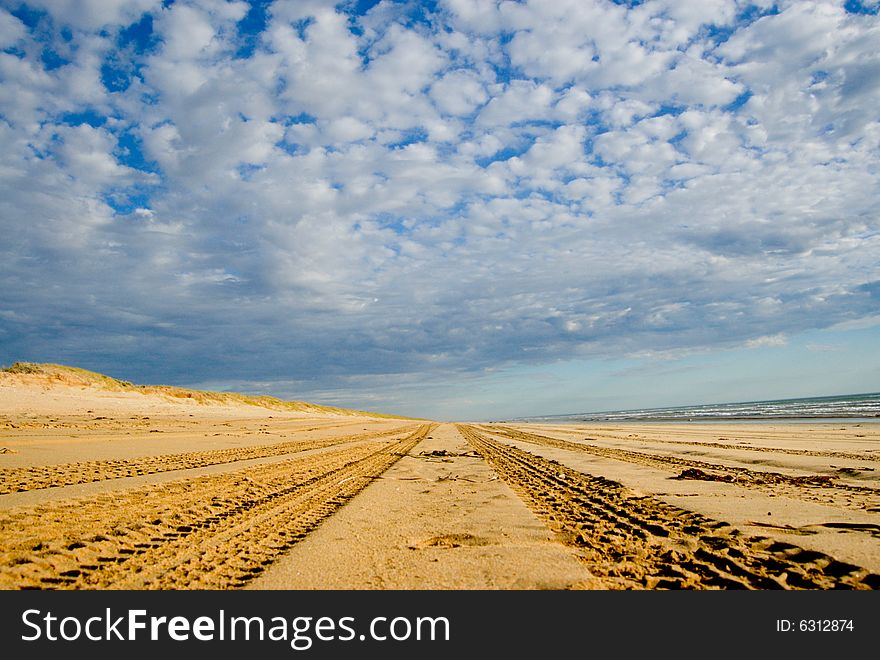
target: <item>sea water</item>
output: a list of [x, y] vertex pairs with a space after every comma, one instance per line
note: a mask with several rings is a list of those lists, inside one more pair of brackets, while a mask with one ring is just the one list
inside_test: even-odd
[[774, 419], [787, 420], [850, 420], [857, 419], [880, 421], [880, 393], [861, 394], [716, 404], [659, 408], [652, 408], [521, 418], [533, 422], [632, 421], [687, 421], [770, 420]]

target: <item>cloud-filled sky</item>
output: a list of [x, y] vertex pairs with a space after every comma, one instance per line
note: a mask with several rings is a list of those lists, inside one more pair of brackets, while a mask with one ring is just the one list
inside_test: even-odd
[[380, 2], [280, 2], [119, 0], [1, 0], [0, 25], [0, 363], [24, 360], [70, 363], [131, 380], [241, 390], [414, 415], [470, 419], [880, 390], [880, 1], [611, 0]]

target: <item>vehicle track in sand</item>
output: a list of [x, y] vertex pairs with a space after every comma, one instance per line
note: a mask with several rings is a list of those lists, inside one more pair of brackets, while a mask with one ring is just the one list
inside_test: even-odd
[[0, 495], [39, 489], [74, 485], [179, 470], [183, 470], [252, 459], [284, 455], [341, 444], [411, 432], [415, 425], [383, 431], [362, 433], [316, 440], [297, 440], [261, 445], [123, 459], [93, 461], [14, 468], [0, 468]]
[[747, 536], [731, 525], [666, 503], [652, 496], [638, 496], [618, 482], [580, 472], [534, 455], [491, 437], [484, 430], [468, 425], [458, 425], [458, 429], [474, 448], [537, 514], [543, 517], [564, 543], [575, 547], [591, 572], [615, 588], [758, 589], [880, 589], [880, 576], [855, 565], [839, 561], [828, 555], [763, 537]]
[[876, 451], [854, 452], [827, 450], [794, 449], [790, 448], [757, 446], [751, 446], [747, 444], [734, 444], [718, 442], [706, 442], [687, 439], [677, 440], [670, 440], [655, 438], [645, 434], [630, 434], [625, 436], [620, 434], [608, 434], [601, 437], [584, 437], [589, 431], [582, 429], [553, 429], [549, 432], [577, 435], [583, 440], [596, 442], [606, 439], [628, 441], [632, 440], [648, 444], [664, 444], [678, 447], [693, 446], [717, 449], [759, 452], [797, 456], [820, 457], [859, 461], [880, 461], [880, 454]]
[[672, 456], [608, 447], [582, 442], [572, 442], [539, 434], [526, 432], [511, 427], [482, 425], [478, 428], [483, 432], [542, 446], [588, 453], [600, 457], [667, 470], [681, 470], [685, 478], [724, 481], [739, 486], [777, 494], [780, 488], [784, 488], [787, 495], [807, 501], [825, 503], [863, 511], [876, 510], [880, 505], [880, 489], [843, 483], [833, 477], [825, 475], [811, 475], [795, 476], [774, 472], [758, 471], [743, 467], [725, 465]]
[[434, 425], [424, 424], [401, 439], [379, 440], [231, 472], [81, 499], [76, 499], [0, 513], [0, 588], [133, 589], [223, 589], [243, 586], [428, 435]]

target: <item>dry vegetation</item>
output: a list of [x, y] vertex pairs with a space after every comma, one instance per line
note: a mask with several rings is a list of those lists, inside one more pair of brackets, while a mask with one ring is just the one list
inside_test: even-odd
[[0, 369], [0, 373], [24, 375], [51, 383], [77, 386], [97, 387], [112, 392], [137, 392], [147, 395], [159, 395], [171, 400], [184, 399], [203, 404], [243, 404], [271, 410], [309, 413], [376, 417], [391, 419], [408, 419], [404, 417], [394, 415], [327, 406], [301, 401], [289, 401], [270, 396], [196, 390], [164, 385], [140, 385], [76, 367], [47, 363], [16, 362], [8, 368]]

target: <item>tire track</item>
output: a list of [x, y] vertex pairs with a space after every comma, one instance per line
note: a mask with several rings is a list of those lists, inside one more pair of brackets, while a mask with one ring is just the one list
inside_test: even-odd
[[[792, 476], [776, 472], [756, 471], [743, 467], [731, 466], [671, 456], [660, 455], [583, 443], [576, 443], [502, 426], [479, 426], [483, 432], [542, 446], [588, 453], [596, 456], [663, 469], [682, 469], [682, 478], [724, 481], [743, 487], [765, 490], [772, 485], [771, 492], [778, 493], [778, 486], [785, 486], [794, 497], [809, 500], [821, 500], [840, 506], [862, 510], [876, 509], [880, 503], [880, 489], [864, 486], [841, 483], [831, 476], [821, 475]], [[824, 498], [817, 495], [823, 493]]]
[[128, 459], [106, 460], [17, 468], [0, 468], [0, 495], [31, 490], [90, 483], [99, 481], [188, 469], [258, 458], [263, 458], [328, 447], [340, 444], [409, 433], [416, 427], [410, 426], [378, 432], [371, 432], [318, 440], [299, 440], [254, 446], [151, 456]]
[[579, 549], [583, 560], [593, 574], [617, 588], [758, 589], [880, 589], [880, 576], [827, 555], [763, 537], [748, 537], [730, 525], [668, 504], [650, 496], [637, 496], [618, 482], [582, 473], [496, 440], [470, 426], [458, 425], [460, 432], [532, 509], [545, 518], [564, 542]]
[[401, 440], [381, 440], [218, 475], [9, 512], [0, 519], [0, 588], [177, 589], [214, 589], [239, 587], [247, 583], [424, 438], [434, 425], [422, 425]]
[[[692, 440], [667, 440], [641, 435], [630, 437], [626, 437], [619, 435], [607, 435], [610, 439], [660, 444], [667, 444], [681, 447], [686, 445], [718, 449], [749, 451], [798, 456], [818, 457], [862, 461], [880, 461], [880, 454], [873, 452], [852, 452], [825, 450], [794, 449], [777, 447], [760, 447], [746, 445], [696, 441]], [[579, 435], [583, 437], [585, 430], [575, 430], [553, 429], [554, 432]], [[583, 438], [584, 440], [599, 441], [599, 438]]]

